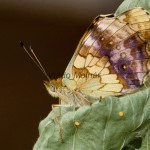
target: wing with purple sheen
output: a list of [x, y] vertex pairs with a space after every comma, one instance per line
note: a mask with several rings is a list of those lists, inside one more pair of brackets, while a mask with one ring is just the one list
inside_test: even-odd
[[[70, 62], [65, 72], [71, 74], [71, 79], [73, 79], [74, 72], [79, 74], [83, 72], [89, 73], [89, 70], [85, 67], [81, 67], [79, 68], [74, 65], [75, 60], [78, 55], [84, 59], [87, 59], [88, 54], [91, 54], [93, 58], [98, 58], [99, 60], [104, 56], [106, 56], [111, 64], [109, 68], [110, 73], [117, 74], [119, 82], [124, 85], [124, 87], [121, 92], [128, 91], [137, 87], [143, 85], [143, 81], [148, 72], [150, 67], [148, 66], [149, 62], [150, 54], [149, 46], [150, 36], [150, 16], [146, 11], [141, 8], [135, 8], [124, 13], [117, 17], [107, 17], [101, 18], [95, 21], [90, 28], [85, 34], [78, 46], [73, 57]], [[89, 61], [92, 62], [92, 60]]]

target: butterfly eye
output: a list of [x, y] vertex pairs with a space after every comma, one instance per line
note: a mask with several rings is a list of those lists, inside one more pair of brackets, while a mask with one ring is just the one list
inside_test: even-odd
[[54, 92], [55, 92], [56, 86], [53, 84], [51, 84], [50, 87], [51, 91]]

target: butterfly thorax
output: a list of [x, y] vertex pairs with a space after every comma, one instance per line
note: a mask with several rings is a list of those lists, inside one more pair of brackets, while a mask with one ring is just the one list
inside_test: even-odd
[[59, 78], [56, 80], [45, 81], [44, 84], [49, 94], [53, 97], [58, 98], [68, 104], [69, 102], [69, 98], [70, 96], [68, 95], [71, 95], [72, 91], [70, 90], [66, 87], [62, 85], [62, 78]]
[[48, 92], [52, 97], [59, 98], [61, 101], [61, 103], [66, 104], [71, 106], [80, 107], [84, 105], [89, 105], [92, 103], [88, 101], [81, 93], [76, 90], [73, 90], [63, 85], [62, 80], [62, 78], [59, 78], [56, 80], [45, 81], [44, 84]]

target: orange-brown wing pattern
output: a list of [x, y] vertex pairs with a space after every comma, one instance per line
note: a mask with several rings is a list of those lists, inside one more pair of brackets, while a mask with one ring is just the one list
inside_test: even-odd
[[113, 95], [130, 91], [138, 87], [143, 85], [143, 81], [149, 70], [149, 65], [150, 51], [149, 47], [150, 31], [150, 16], [146, 11], [141, 8], [135, 8], [124, 13], [117, 17], [101, 17], [97, 18], [87, 32], [86, 32], [77, 48], [77, 49], [72, 59], [67, 68], [65, 73], [69, 73], [71, 75], [70, 80], [64, 77], [63, 82], [68, 88], [73, 89], [79, 89], [84, 93], [93, 96], [98, 96]]

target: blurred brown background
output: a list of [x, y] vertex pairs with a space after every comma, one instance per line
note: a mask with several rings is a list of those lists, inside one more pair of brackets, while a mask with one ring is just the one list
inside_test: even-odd
[[52, 103], [57, 103], [57, 101], [48, 95], [43, 84], [44, 76], [30, 59], [18, 43], [21, 39], [28, 46], [31, 44], [34, 50], [49, 74], [63, 73], [74, 52], [76, 46], [83, 33], [91, 22], [98, 14], [113, 13], [122, 1], [123, 0], [56, 0], [0, 0], [0, 67], [1, 71], [0, 76], [1, 81], [0, 86], [0, 150], [31, 150], [38, 137], [38, 127], [39, 121], [45, 118], [50, 111]]

